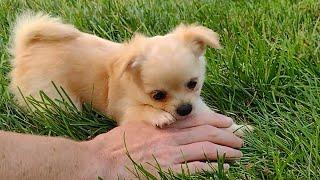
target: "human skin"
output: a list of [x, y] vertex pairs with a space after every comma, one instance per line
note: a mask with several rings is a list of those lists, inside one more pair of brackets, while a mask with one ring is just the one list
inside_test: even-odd
[[[170, 169], [177, 173], [181, 172], [181, 168], [187, 168], [185, 163], [187, 160], [189, 170], [192, 174], [198, 170], [212, 170], [210, 166], [217, 167], [217, 163], [208, 164], [202, 161], [208, 159], [213, 161], [217, 159], [217, 155], [221, 156], [225, 154], [226, 159], [239, 159], [242, 155], [241, 151], [237, 150], [243, 145], [243, 140], [227, 130], [223, 129], [229, 127], [232, 123], [232, 119], [216, 113], [202, 114], [197, 117], [177, 122], [163, 129], [153, 127], [142, 122], [136, 122], [130, 123], [120, 126], [89, 141], [78, 142], [60, 137], [50, 137], [29, 135], [0, 131], [0, 142], [1, 146], [0, 157], [0, 179], [96, 179], [99, 177], [106, 179], [131, 179], [135, 176], [127, 169], [132, 169], [133, 165], [126, 153], [128, 152], [134, 161], [144, 166], [144, 168], [153, 173], [156, 173], [156, 169], [149, 164], [156, 164], [154, 157], [156, 158], [160, 166], [165, 170]], [[225, 164], [223, 168], [228, 169], [228, 164]]]

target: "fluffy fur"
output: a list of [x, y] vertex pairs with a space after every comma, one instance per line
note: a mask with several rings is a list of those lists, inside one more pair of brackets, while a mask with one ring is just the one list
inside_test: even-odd
[[[27, 14], [19, 18], [13, 32], [13, 42], [11, 50], [13, 56], [10, 88], [21, 106], [25, 105], [18, 89], [19, 88], [24, 96], [32, 96], [37, 99], [41, 90], [54, 99], [59, 99], [60, 95], [56, 91], [52, 82], [64, 89], [79, 109], [84, 102], [91, 102], [94, 108], [113, 118], [120, 124], [130, 121], [145, 121], [154, 125], [160, 126], [171, 123], [178, 119], [188, 117], [177, 114], [177, 108], [186, 102], [192, 106], [192, 111], [188, 116], [194, 115], [201, 112], [210, 110], [201, 99], [200, 94], [205, 75], [205, 61], [204, 54], [206, 46], [220, 48], [218, 35], [206, 27], [194, 25], [181, 25], [169, 33], [163, 36], [147, 37], [137, 34], [127, 43], [116, 43], [85, 33], [81, 32], [71, 25], [62, 23], [59, 19], [40, 14]], [[160, 101], [153, 98], [155, 90], [161, 90], [166, 92], [167, 97]], [[195, 89], [187, 89], [186, 84], [192, 79], [197, 82]], [[232, 130], [238, 129], [239, 125], [233, 125]]]

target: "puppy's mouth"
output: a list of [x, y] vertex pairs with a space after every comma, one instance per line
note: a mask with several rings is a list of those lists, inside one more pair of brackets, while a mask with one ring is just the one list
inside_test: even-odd
[[155, 107], [149, 104], [144, 104], [147, 105], [148, 105], [155, 109], [159, 109], [172, 115], [172, 116], [175, 120], [179, 120], [179, 118], [177, 118], [177, 115], [171, 112], [164, 109], [158, 108]]
[[191, 113], [185, 116], [179, 116], [175, 115], [175, 117], [174, 115], [175, 119], [180, 121], [181, 120], [185, 120], [190, 119], [194, 116], [193, 113]]
[[190, 118], [194, 117], [194, 113], [193, 110], [190, 114], [183, 116], [182, 116], [174, 112], [168, 111], [164, 109], [160, 109], [172, 115], [177, 122], [177, 120], [181, 121], [179, 120], [183, 120], [192, 119]]

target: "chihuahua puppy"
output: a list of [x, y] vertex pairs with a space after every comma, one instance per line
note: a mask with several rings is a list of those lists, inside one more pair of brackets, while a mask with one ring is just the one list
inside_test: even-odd
[[[205, 68], [206, 64], [204, 55], [206, 47], [220, 48], [219, 35], [206, 27], [195, 25], [180, 25], [171, 32], [163, 36], [146, 37], [137, 33], [130, 41], [123, 43], [116, 43], [80, 31], [71, 25], [62, 23], [60, 19], [41, 14], [29, 14], [19, 17], [13, 32], [13, 39], [11, 48], [12, 60], [12, 67], [10, 88], [20, 105], [25, 106], [25, 102], [20, 94], [20, 90], [24, 96], [31, 96], [36, 99], [40, 98], [39, 91], [43, 90], [52, 100], [61, 98], [51, 82], [63, 88], [76, 106], [80, 109], [83, 102], [91, 102], [94, 108], [115, 119], [120, 125], [129, 121], [144, 121], [158, 127], [189, 117], [197, 115], [198, 113], [211, 111], [201, 98], [200, 93], [205, 77]], [[235, 124], [230, 127], [230, 130], [235, 131], [241, 127]], [[236, 133], [242, 136], [244, 131], [240, 129]]]

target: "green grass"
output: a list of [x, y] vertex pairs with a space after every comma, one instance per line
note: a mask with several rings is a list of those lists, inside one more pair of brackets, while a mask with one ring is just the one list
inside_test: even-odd
[[[102, 116], [88, 108], [83, 112], [77, 112], [69, 108], [63, 110], [57, 107], [53, 110], [32, 113], [23, 111], [15, 105], [10, 94], [7, 89], [8, 81], [7, 74], [10, 70], [9, 55], [6, 48], [10, 35], [10, 27], [14, 21], [16, 15], [28, 9], [45, 12], [62, 17], [65, 21], [73, 24], [83, 31], [93, 33], [101, 37], [120, 42], [130, 38], [134, 32], [138, 31], [149, 35], [164, 34], [181, 22], [189, 23], [198, 22], [213, 29], [221, 35], [221, 39], [224, 49], [218, 51], [212, 50], [207, 50], [208, 70], [203, 95], [209, 104], [239, 122], [243, 121], [252, 124], [256, 127], [256, 131], [246, 139], [246, 146], [242, 149], [244, 156], [241, 161], [232, 164], [230, 171], [225, 175], [231, 179], [319, 179], [320, 175], [320, 14], [320, 1], [314, 0], [289, 1], [283, 0], [212, 1], [208, 0], [180, 1], [171, 0], [165, 1], [125, 1], [97, 0], [93, 1], [85, 0], [55, 0], [49, 1], [33, 0], [29, 1], [15, 0], [0, 0], [0, 129], [19, 132], [57, 136], [64, 136], [79, 140], [87, 139], [114, 127], [114, 123], [105, 120]], [[206, 179], [210, 177], [219, 178], [221, 174], [206, 173], [192, 176], [183, 175], [181, 179]]]

